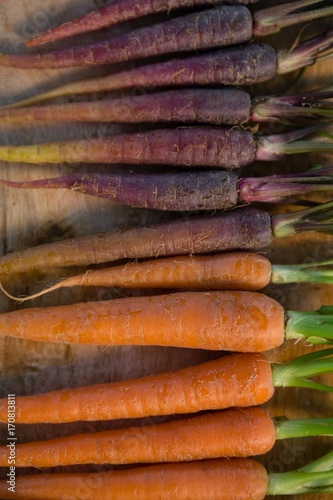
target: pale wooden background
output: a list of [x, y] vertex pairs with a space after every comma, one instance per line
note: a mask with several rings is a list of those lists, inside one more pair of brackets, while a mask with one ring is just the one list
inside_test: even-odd
[[[175, 369], [216, 357], [218, 353], [166, 348], [122, 347], [91, 347], [44, 344], [1, 337], [0, 342], [0, 398], [8, 393], [31, 394], [54, 389], [129, 378]], [[137, 210], [67, 192], [19, 191], [0, 188], [0, 254], [54, 240], [166, 220], [170, 215], [147, 210]], [[0, 6], [0, 42], [2, 51], [20, 53], [27, 51], [23, 43], [27, 37], [63, 20], [87, 11], [107, 1], [86, 1], [84, 8], [80, 0], [28, 0], [14, 1], [4, 0]], [[0, 67], [0, 103], [6, 103], [18, 97], [27, 97], [36, 91], [50, 89], [57, 83], [90, 74], [91, 70], [59, 71], [13, 70]], [[328, 416], [332, 414], [332, 397], [327, 394], [318, 394], [314, 391], [283, 389], [277, 391], [269, 406], [272, 415], [284, 415], [290, 418]], [[0, 144], [21, 144], [82, 137], [83, 135], [100, 133], [100, 125], [6, 126], [0, 123]], [[301, 262], [309, 257], [321, 260], [333, 256], [332, 237], [310, 234], [274, 242], [266, 255], [275, 263]], [[262, 459], [270, 471], [290, 470], [317, 458], [332, 448], [331, 439], [293, 440], [278, 444], [270, 454]], [[289, 286], [269, 286], [265, 291], [282, 303], [287, 310], [300, 310], [313, 309], [333, 302], [333, 290], [330, 286], [293, 285]], [[100, 289], [87, 291], [73, 289], [46, 296], [21, 307], [1, 296], [1, 312], [23, 307], [96, 299], [100, 300], [132, 293], [119, 290]], [[17, 431], [19, 442], [93, 429], [108, 428], [124, 422], [97, 424], [76, 424], [65, 426], [20, 426]], [[70, 171], [71, 167], [9, 165], [2, 163], [0, 167], [1, 178], [16, 180], [51, 176]], [[309, 89], [331, 83], [333, 74], [332, 62], [328, 60], [306, 70], [295, 89]], [[272, 172], [300, 170], [320, 159], [330, 166], [330, 156], [309, 155], [296, 158], [285, 163], [252, 167], [248, 172]], [[30, 280], [8, 283], [12, 293], [26, 294], [36, 291], [53, 278], [41, 273]], [[268, 354], [272, 360], [284, 361], [308, 350], [302, 343], [287, 342], [282, 348]], [[295, 75], [290, 75], [250, 90], [254, 95], [279, 91], [292, 81]], [[271, 39], [277, 45], [286, 47], [293, 42], [299, 29], [287, 29], [281, 38], [275, 37]], [[113, 133], [122, 127], [102, 125], [104, 133]], [[315, 495], [314, 499], [328, 499], [329, 495]], [[7, 433], [3, 425], [0, 429], [2, 439]], [[121, 28], [114, 28], [113, 33], [128, 28], [129, 24]], [[93, 69], [103, 74], [109, 68]], [[313, 29], [322, 29], [322, 22], [316, 24]], [[260, 2], [262, 6], [279, 2]], [[333, 22], [327, 19], [326, 26], [332, 26]], [[80, 39], [91, 40], [91, 35]], [[108, 167], [116, 171], [118, 166]], [[333, 199], [330, 194], [324, 199]]]

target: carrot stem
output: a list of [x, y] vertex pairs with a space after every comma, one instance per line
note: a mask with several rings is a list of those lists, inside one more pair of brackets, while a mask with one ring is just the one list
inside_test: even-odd
[[[333, 349], [331, 348], [309, 353], [296, 358], [284, 364], [272, 364], [272, 378], [274, 387], [300, 387], [319, 390], [326, 392], [333, 392], [333, 387], [328, 385], [315, 382], [309, 379], [309, 378], [326, 373], [329, 373], [333, 371]], [[295, 338], [294, 336], [286, 338]], [[287, 330], [288, 328], [288, 321], [287, 323]]]
[[326, 260], [328, 261], [306, 263], [295, 265], [272, 265], [271, 282], [276, 284], [287, 283], [294, 283], [307, 282], [314, 283], [333, 284], [333, 269], [329, 268], [333, 265], [333, 260]]
[[333, 435], [333, 418], [296, 419], [274, 418], [274, 423], [276, 436], [276, 440], [305, 437], [310, 436], [329, 436]]
[[291, 472], [279, 473], [270, 473], [268, 482], [267, 495], [291, 495], [298, 494], [321, 493], [333, 493], [333, 452], [330, 452], [313, 463]]
[[253, 14], [254, 21], [253, 32], [254, 36], [262, 36], [279, 32], [281, 28], [305, 22], [310, 22], [316, 19], [322, 18], [333, 14], [333, 7], [322, 8], [308, 11], [302, 9], [305, 7], [323, 2], [325, 0], [301, 0], [294, 2], [259, 10]]
[[274, 237], [284, 237], [296, 234], [299, 234], [305, 231], [315, 231], [332, 234], [333, 230], [333, 202], [328, 202], [311, 208], [294, 212], [287, 214], [275, 214], [271, 217]]

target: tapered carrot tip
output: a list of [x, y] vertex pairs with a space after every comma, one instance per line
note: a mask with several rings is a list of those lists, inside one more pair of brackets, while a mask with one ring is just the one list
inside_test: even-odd
[[110, 472], [65, 474], [41, 474], [30, 476], [16, 477], [16, 493], [8, 492], [8, 484], [4, 481], [0, 481], [0, 495], [3, 500], [9, 499], [24, 500], [77, 500], [81, 498], [86, 500], [107, 499], [112, 498], [126, 500], [155, 500], [159, 498], [166, 500], [201, 500], [205, 498], [220, 500], [261, 500], [265, 498], [268, 485], [268, 475], [263, 465], [253, 459], [235, 459], [223, 460], [219, 459], [179, 464], [167, 464], [124, 470], [115, 470]]

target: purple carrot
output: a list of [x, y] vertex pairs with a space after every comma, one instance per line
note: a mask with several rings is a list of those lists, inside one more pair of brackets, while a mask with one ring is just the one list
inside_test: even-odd
[[258, 0], [191, 0], [115, 0], [114, 2], [73, 20], [53, 27], [45, 32], [34, 37], [26, 43], [29, 46], [34, 46], [58, 39], [92, 31], [149, 15], [154, 14], [173, 11], [177, 9], [192, 8], [204, 6], [212, 6], [222, 4], [249, 4], [257, 2]]
[[[0, 65], [24, 68], [62, 68], [80, 66], [107, 64], [140, 59], [164, 54], [181, 53], [185, 51], [194, 51], [240, 44], [248, 42], [257, 34], [267, 34], [277, 32], [285, 23], [289, 25], [333, 14], [333, 7], [300, 13], [299, 8], [308, 4], [321, 3], [323, 0], [304, 0], [270, 9], [266, 20], [266, 11], [261, 11], [263, 20], [257, 31], [255, 22], [254, 26], [251, 12], [244, 6], [222, 6], [169, 20], [153, 25], [137, 29], [128, 33], [113, 37], [102, 41], [51, 52], [30, 55], [0, 54]], [[274, 10], [278, 11], [277, 20], [274, 14]], [[287, 15], [292, 12], [292, 21]], [[293, 11], [298, 12], [296, 16]]]
[[181, 58], [159, 63], [138, 67], [108, 76], [69, 83], [60, 87], [13, 104], [6, 107], [32, 104], [48, 99], [66, 95], [134, 88], [155, 88], [163, 86], [197, 86], [220, 85], [245, 85], [270, 80], [277, 74], [286, 73], [311, 64], [323, 57], [327, 57], [326, 50], [331, 49], [328, 55], [333, 54], [333, 29], [325, 33], [308, 40], [289, 50], [275, 50], [272, 46], [264, 44], [256, 44], [239, 47], [227, 48], [187, 58]]
[[[256, 3], [258, 0], [163, 0], [116, 0], [111, 4], [100, 8], [94, 11], [68, 22], [53, 27], [43, 33], [36, 36], [27, 42], [27, 46], [33, 46], [66, 37], [95, 30], [152, 14], [167, 12], [181, 8], [192, 8], [204, 6], [212, 6], [222, 4], [227, 4], [231, 5]], [[256, 14], [256, 28], [259, 33], [265, 30], [266, 26], [273, 25], [284, 19], [285, 15], [289, 14], [288, 7], [285, 5], [279, 8], [264, 9]], [[302, 0], [302, 2], [297, 2], [296, 10], [304, 6], [310, 5], [314, 3], [318, 3], [318, 0]], [[297, 12], [293, 16], [304, 16], [304, 13]], [[308, 19], [302, 19], [296, 22], [302, 22]]]
[[11, 253], [0, 258], [0, 275], [2, 279], [13, 275], [45, 269], [78, 266], [87, 266], [125, 259], [136, 259], [177, 255], [201, 254], [235, 250], [254, 250], [270, 246], [273, 237], [283, 237], [314, 230], [331, 233], [333, 229], [333, 203], [328, 203], [314, 208], [293, 212], [289, 214], [278, 214], [271, 216], [266, 212], [252, 207], [237, 208], [214, 215], [204, 216], [193, 216], [147, 227], [136, 227], [125, 230], [102, 234], [75, 238], [42, 245]]
[[179, 122], [184, 123], [194, 122], [212, 124], [238, 125], [251, 120], [256, 122], [271, 121], [285, 121], [295, 118], [333, 117], [333, 103], [329, 101], [333, 96], [333, 90], [319, 90], [298, 95], [281, 97], [275, 96], [258, 97], [251, 102], [251, 96], [243, 90], [231, 87], [218, 89], [181, 89], [158, 92], [143, 95], [84, 102], [79, 102], [12, 109], [0, 109], [0, 123], [28, 123], [37, 124], [41, 122], [110, 122], [133, 123]]
[[182, 127], [174, 129], [160, 129], [128, 134], [121, 134], [113, 136], [22, 146], [0, 146], [0, 160], [10, 162], [18, 162], [38, 164], [43, 163], [113, 163], [156, 165], [160, 164], [177, 166], [182, 168], [199, 167], [210, 168], [208, 167], [235, 169], [249, 165], [256, 159], [274, 161], [283, 160], [286, 155], [313, 152], [333, 153], [333, 143], [330, 139], [326, 141], [319, 136], [323, 129], [328, 129], [333, 126], [329, 124], [321, 124], [310, 128], [297, 130], [289, 133], [267, 136], [256, 135], [240, 127]]
[[255, 178], [239, 178], [233, 172], [212, 171], [185, 173], [133, 174], [75, 174], [40, 180], [34, 180], [17, 182], [0, 180], [0, 184], [13, 188], [36, 189], [53, 189], [66, 188], [81, 193], [110, 200], [133, 207], [175, 211], [222, 210], [233, 207], [238, 203], [261, 202], [278, 203], [295, 195], [300, 195], [315, 191], [329, 191], [333, 189], [333, 168], [323, 168], [298, 175], [277, 175]]

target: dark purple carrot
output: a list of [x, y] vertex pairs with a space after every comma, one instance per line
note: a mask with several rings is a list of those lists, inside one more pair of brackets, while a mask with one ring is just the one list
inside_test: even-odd
[[[257, 31], [250, 12], [245, 6], [222, 6], [196, 13], [191, 14], [134, 30], [128, 33], [113, 37], [102, 41], [51, 52], [30, 55], [0, 54], [0, 65], [24, 68], [60, 68], [91, 65], [107, 64], [140, 59], [164, 54], [181, 53], [185, 51], [202, 50], [239, 44], [249, 42], [256, 33], [261, 34], [270, 34], [269, 26], [272, 25], [271, 32], [279, 31], [279, 26], [287, 25], [300, 22], [304, 19], [312, 19], [333, 14], [333, 7], [307, 12], [295, 16], [294, 11], [309, 3], [319, 3], [323, 0], [303, 0], [286, 6], [277, 8], [279, 15], [275, 18], [273, 11], [269, 8], [269, 18], [262, 12], [263, 22]], [[285, 13], [292, 12], [292, 22]]]
[[40, 180], [23, 181], [19, 182], [0, 180], [0, 184], [13, 188], [36, 189], [52, 189], [67, 188], [76, 192], [111, 200], [126, 205], [134, 207], [173, 211], [222, 210], [233, 207], [239, 203], [262, 202], [278, 203], [282, 201], [295, 201], [289, 197], [315, 191], [328, 191], [333, 189], [332, 168], [324, 168], [297, 175], [277, 175], [255, 178], [239, 178], [233, 172], [215, 171], [210, 171], [149, 174], [75, 174]]
[[191, 0], [115, 0], [114, 2], [73, 20], [53, 27], [48, 30], [44, 33], [37, 35], [27, 42], [27, 46], [34, 46], [58, 39], [92, 31], [149, 15], [165, 12], [169, 12], [178, 9], [191, 8], [205, 6], [212, 6], [222, 4], [249, 4], [254, 3], [258, 0]]
[[14, 109], [0, 109], [0, 122], [5, 124], [10, 123], [28, 123], [35, 124], [41, 122], [110, 122], [133, 123], [179, 122], [184, 123], [196, 122], [200, 123], [236, 125], [252, 120], [257, 122], [270, 121], [286, 121], [293, 118], [333, 117], [333, 103], [329, 101], [333, 96], [333, 89], [306, 93], [294, 96], [280, 97], [276, 96], [258, 97], [251, 102], [251, 98], [248, 93], [240, 89], [230, 87], [219, 89], [181, 89], [157, 92], [143, 95], [93, 101], [39, 106]]
[[75, 266], [88, 266], [95, 264], [108, 263], [123, 259], [131, 259], [154, 258], [167, 256], [204, 254], [236, 250], [254, 250], [264, 248], [270, 245], [273, 237], [283, 237], [308, 231], [333, 232], [333, 202], [311, 208], [286, 214], [278, 214], [271, 216], [265, 211], [249, 207], [238, 208], [215, 215], [189, 217], [151, 226], [130, 228], [126, 230], [65, 240], [30, 248], [5, 255], [0, 260], [0, 275], [4, 278], [17, 274], [52, 268]]
[[256, 44], [239, 47], [227, 48], [187, 58], [181, 58], [135, 68], [103, 77], [68, 83], [68, 84], [8, 106], [13, 107], [20, 105], [33, 104], [37, 102], [59, 96], [133, 88], [155, 88], [163, 86], [197, 86], [220, 85], [244, 85], [256, 83], [272, 79], [276, 74], [285, 73], [313, 64], [315, 61], [332, 54], [333, 50], [328, 53], [324, 52], [333, 47], [333, 29], [325, 33], [304, 42], [299, 45], [288, 50], [275, 50], [272, 46], [264, 44]]
[[117, 163], [155, 165], [160, 164], [177, 166], [183, 168], [198, 167], [207, 168], [211, 167], [233, 169], [250, 165], [255, 159], [274, 161], [283, 160], [287, 155], [312, 152], [320, 152], [333, 153], [333, 144], [331, 140], [322, 140], [321, 133], [325, 128], [330, 129], [332, 125], [323, 124], [282, 134], [266, 136], [257, 135], [240, 127], [182, 127], [174, 129], [162, 129], [104, 137], [21, 146], [0, 146], [0, 160], [8, 162], [38, 163], [75, 163], [79, 162], [92, 163]]
[[[231, 0], [227, 1], [219, 0], [154, 0], [150, 1], [144, 0], [116, 0], [112, 4], [105, 6], [71, 21], [52, 27], [44, 33], [36, 36], [27, 42], [27, 46], [33, 46], [66, 37], [99, 29], [117, 24], [133, 19], [153, 14], [175, 10], [179, 8], [191, 8], [205, 6], [212, 6], [222, 4], [234, 5], [255, 3], [258, 0]], [[255, 23], [254, 33], [259, 35], [267, 30], [271, 31], [274, 28], [278, 30], [281, 26], [288, 25], [289, 18], [293, 18], [292, 23], [301, 22], [309, 20], [308, 13], [301, 13], [297, 10], [319, 2], [323, 0], [303, 0], [295, 3], [261, 10], [254, 15]], [[327, 9], [327, 16], [331, 11]]]

